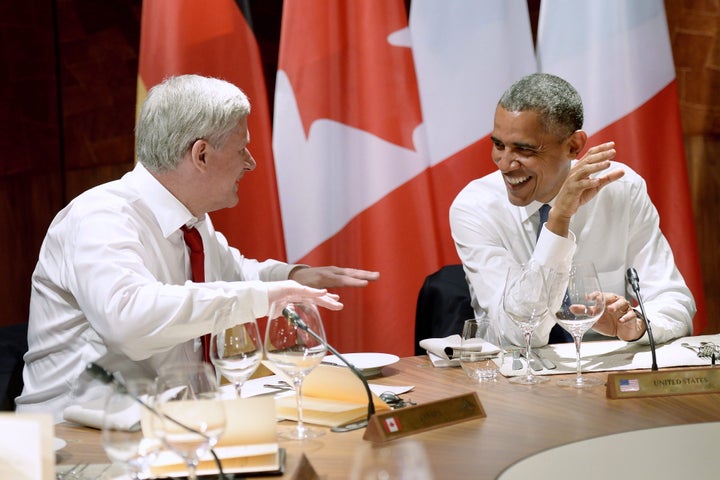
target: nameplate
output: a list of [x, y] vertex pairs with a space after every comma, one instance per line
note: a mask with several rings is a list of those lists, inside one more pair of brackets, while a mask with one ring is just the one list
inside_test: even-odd
[[487, 417], [485, 412], [476, 393], [474, 392], [428, 403], [375, 414], [371, 418], [362, 439], [376, 442], [383, 442], [417, 433], [474, 419]]
[[621, 372], [608, 374], [606, 393], [607, 398], [615, 399], [645, 397], [681, 395], [687, 394], [714, 393], [720, 392], [720, 368], [706, 367], [653, 371]]

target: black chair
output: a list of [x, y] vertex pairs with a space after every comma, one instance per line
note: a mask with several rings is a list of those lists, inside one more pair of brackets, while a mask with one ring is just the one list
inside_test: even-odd
[[464, 320], [474, 317], [469, 290], [462, 265], [445, 265], [437, 271], [427, 276], [419, 292], [416, 309], [415, 330], [415, 355], [425, 354], [425, 350], [418, 345], [420, 341], [427, 338], [439, 338], [462, 333], [463, 324]]
[[27, 323], [13, 325], [4, 327], [0, 327], [0, 411], [13, 411], [15, 408], [14, 399], [22, 393], [23, 385], [22, 373], [24, 365], [23, 356], [27, 349]]

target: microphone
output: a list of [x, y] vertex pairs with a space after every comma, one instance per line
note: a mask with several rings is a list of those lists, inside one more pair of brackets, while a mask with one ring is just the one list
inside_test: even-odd
[[366, 379], [359, 370], [342, 355], [325, 340], [308, 326], [296, 312], [292, 311], [286, 307], [282, 311], [283, 316], [294, 325], [306, 332], [325, 347], [348, 367], [361, 381], [365, 389], [368, 399], [368, 414], [365, 420], [331, 428], [332, 432], [344, 432], [366, 427], [375, 411], [372, 395], [369, 385]]
[[[207, 435], [177, 420], [163, 412], [159, 411], [139, 397], [130, 393], [126, 385], [114, 375], [98, 364], [91, 362], [86, 367], [86, 371], [94, 378], [105, 384], [109, 385], [122, 394], [128, 395], [132, 399], [154, 415], [170, 421], [185, 430], [208, 439]], [[213, 449], [209, 449], [213, 457], [219, 472], [219, 478], [225, 478], [220, 460]]]
[[634, 292], [641, 310], [642, 318], [645, 323], [650, 344], [652, 359], [652, 365], [651, 369], [655, 371], [659, 369], [656, 360], [656, 349], [650, 321], [646, 314], [644, 307], [644, 303], [640, 294], [639, 279], [636, 269], [631, 266], [626, 272], [626, 278]]

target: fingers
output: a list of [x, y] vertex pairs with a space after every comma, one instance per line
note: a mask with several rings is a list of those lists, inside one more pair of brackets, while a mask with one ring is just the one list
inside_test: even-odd
[[318, 267], [300, 268], [293, 271], [291, 278], [302, 284], [318, 288], [353, 287], [364, 287], [368, 285], [370, 281], [376, 281], [379, 277], [379, 272], [369, 271], [350, 268], [344, 268], [333, 266], [328, 266], [324, 267]]
[[374, 281], [379, 279], [380, 273], [376, 271], [371, 271], [349, 268], [340, 268], [340, 274], [357, 279], [369, 281]]
[[268, 300], [269, 304], [279, 301], [308, 302], [332, 310], [341, 310], [343, 305], [339, 300], [339, 295], [330, 293], [325, 289], [319, 289], [302, 285], [292, 280], [287, 281], [267, 282], [268, 290]]
[[644, 323], [636, 314], [629, 301], [623, 297], [610, 293], [606, 294], [606, 313], [610, 315], [614, 322], [615, 326], [615, 335], [622, 340], [629, 341], [637, 339], [644, 333], [645, 329]]

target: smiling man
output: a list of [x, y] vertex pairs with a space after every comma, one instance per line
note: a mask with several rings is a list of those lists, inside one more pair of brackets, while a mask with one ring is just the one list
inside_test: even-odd
[[[641, 279], [646, 311], [653, 324], [653, 334], [658, 343], [690, 334], [695, 310], [694, 300], [675, 264], [671, 250], [659, 227], [658, 213], [648, 196], [644, 180], [627, 166], [614, 161], [617, 152], [613, 142], [592, 147], [579, 159], [588, 139], [583, 129], [583, 108], [580, 96], [570, 84], [556, 76], [538, 73], [522, 78], [503, 94], [497, 106], [494, 119], [492, 159], [498, 170], [467, 185], [457, 196], [450, 209], [451, 230], [468, 282], [476, 315], [483, 309], [498, 323], [508, 341], [517, 345], [524, 345], [523, 333], [500, 311], [501, 297], [509, 265], [536, 261], [564, 277], [573, 261], [594, 261], [605, 295], [606, 311], [594, 326], [595, 337], [615, 337], [628, 341], [646, 341], [645, 326], [631, 302], [632, 298], [625, 282], [625, 271], [635, 267]], [[533, 344], [539, 346], [549, 342], [568, 341], [549, 313], [535, 330]], [[565, 286], [553, 281], [551, 311], [560, 306]], [[543, 205], [550, 205], [547, 222], [540, 226], [540, 210]]]
[[[327, 292], [326, 287], [363, 286], [379, 277], [377, 272], [335, 267], [309, 267], [272, 260], [259, 261], [246, 258], [215, 230], [208, 213], [238, 204], [239, 181], [257, 166], [248, 148], [250, 138], [247, 121], [251, 106], [242, 90], [225, 81], [194, 75], [184, 75], [168, 79], [151, 89], [142, 107], [137, 126], [137, 166], [120, 179], [94, 188], [77, 197], [55, 217], [46, 235], [32, 279], [29, 326], [23, 394], [15, 400], [19, 412], [49, 412], [60, 422], [67, 406], [92, 400], [98, 393], [83, 372], [89, 362], [99, 362], [108, 369], [129, 376], [154, 377], [158, 367], [172, 361], [200, 360], [203, 351], [198, 338], [212, 331], [214, 311], [234, 305], [246, 320], [266, 316], [271, 302], [285, 298], [310, 301], [334, 311], [343, 308], [336, 295]], [[192, 262], [184, 231], [200, 234], [204, 262]]]

